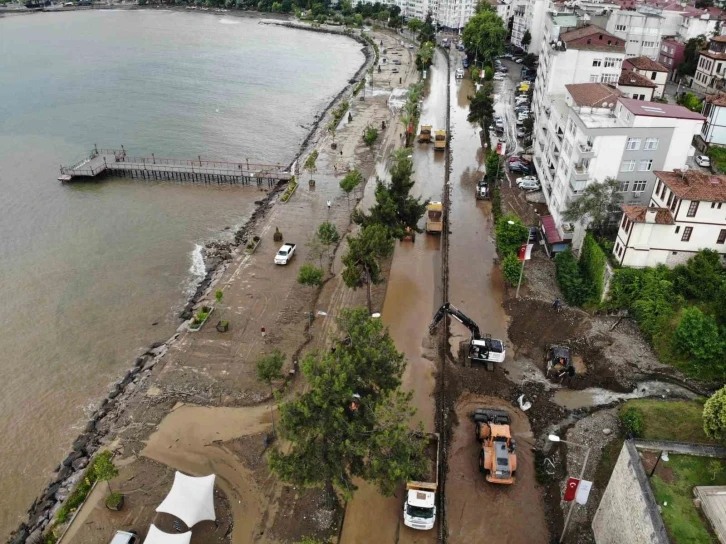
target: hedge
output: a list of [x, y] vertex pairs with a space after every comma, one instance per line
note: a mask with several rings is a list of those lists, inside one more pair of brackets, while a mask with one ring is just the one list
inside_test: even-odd
[[569, 248], [565, 251], [558, 253], [555, 259], [556, 265], [556, 278], [567, 304], [571, 306], [581, 306], [590, 300], [593, 296], [594, 289], [581, 272], [580, 267], [577, 260]]
[[597, 303], [601, 300], [604, 288], [607, 257], [604, 252], [595, 239], [590, 233], [587, 233], [581, 250], [580, 259], [580, 268], [586, 280], [591, 286], [591, 296]]

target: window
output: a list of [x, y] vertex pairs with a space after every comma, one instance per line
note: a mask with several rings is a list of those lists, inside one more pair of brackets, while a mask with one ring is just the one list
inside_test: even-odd
[[617, 30], [615, 31], [625, 31], [626, 29], [626, 25], [616, 25], [615, 29]]
[[621, 181], [620, 183], [620, 187], [619, 191], [622, 192], [627, 192], [629, 188], [629, 181]]
[[603, 74], [601, 77], [601, 82], [604, 83], [613, 83], [617, 82], [619, 78], [619, 74]]
[[715, 208], [716, 203], [714, 201], [713, 203], [712, 201], [711, 206], [712, 209]]
[[684, 231], [682, 236], [681, 241], [688, 242], [690, 239], [693, 229], [694, 228], [689, 226], [684, 228]]
[[644, 150], [656, 150], [658, 147], [659, 138], [646, 138], [645, 143]]
[[646, 189], [647, 181], [643, 180], [638, 180], [640, 181], [635, 181], [633, 185], [633, 192], [642, 192]]
[[680, 226], [676, 226], [675, 231], [675, 232], [677, 235], [680, 231]]
[[641, 139], [639, 138], [628, 138], [626, 148], [626, 150], [636, 150], [640, 149]]
[[656, 73], [655, 71], [651, 73], [651, 80], [655, 80], [657, 76], [657, 71]]
[[722, 205], [722, 203], [718, 203], [717, 208], [717, 209], [721, 209]]
[[620, 62], [621, 61], [617, 58], [607, 58], [606, 56], [604, 63], [604, 67], [606, 68], [610, 68], [619, 66]]
[[668, 47], [666, 45], [662, 45], [662, 50], [663, 52], [668, 53]]
[[625, 215], [624, 214], [622, 220], [621, 224], [621, 228], [625, 229], [623, 228], [625, 227], [627, 220], [627, 216]]
[[593, 59], [592, 67], [600, 67], [602, 62], [602, 60], [600, 59]]
[[635, 170], [635, 162], [634, 160], [631, 160], [627, 161], [622, 161], [620, 171], [623, 172], [631, 172]]
[[718, 236], [717, 240], [717, 244], [724, 244], [726, 241], [726, 229], [721, 229]]
[[688, 209], [687, 216], [690, 217], [695, 217], [699, 205], [699, 201], [691, 201], [691, 202]]
[[598, 83], [599, 81], [599, 75], [595, 74], [591, 74], [593, 75], [590, 75], [590, 83]]
[[651, 158], [646, 160], [641, 160], [639, 164], [639, 171], [651, 171], [653, 162]]
[[658, 179], [656, 187], [654, 193], [655, 194], [657, 195], [660, 190], [662, 182], [660, 179]]

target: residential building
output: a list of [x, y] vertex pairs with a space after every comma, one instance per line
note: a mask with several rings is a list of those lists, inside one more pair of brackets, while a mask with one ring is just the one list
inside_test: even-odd
[[654, 82], [637, 72], [629, 70], [623, 70], [620, 77], [617, 87], [625, 97], [646, 101], [651, 101], [657, 86]]
[[512, 3], [512, 0], [488, 0], [490, 5], [495, 11], [500, 18], [504, 21], [506, 25], [510, 17], [510, 11]]
[[654, 98], [660, 98], [664, 95], [665, 87], [668, 77], [668, 68], [646, 56], [628, 58], [623, 64], [623, 70], [633, 71], [647, 78], [655, 84], [656, 88], [653, 94]]
[[623, 214], [613, 252], [620, 265], [640, 268], [663, 264], [673, 267], [686, 261], [701, 249], [711, 249], [719, 252], [726, 265], [726, 176], [691, 170], [655, 171], [656, 182], [648, 206], [623, 206]]
[[682, 167], [690, 154], [692, 137], [700, 131], [704, 117], [681, 106], [660, 104], [622, 97], [616, 88], [599, 83], [567, 85], [564, 99], [554, 97], [546, 123], [536, 121], [534, 160], [549, 210], [563, 240], [572, 239], [575, 228], [563, 221], [563, 214], [571, 202], [590, 184], [602, 182], [609, 178], [618, 179], [624, 203], [632, 205], [647, 205], [655, 182], [654, 171]]
[[726, 146], [726, 95], [721, 94], [707, 96], [704, 102], [704, 106], [702, 112], [706, 119], [699, 138], [708, 145], [714, 144], [719, 145]]
[[633, 57], [646, 56], [654, 60], [658, 58], [662, 34], [661, 28], [664, 19], [660, 14], [660, 9], [644, 5], [638, 5], [635, 11], [629, 10], [621, 10], [613, 11], [608, 19], [607, 28], [609, 33], [622, 39], [625, 43], [626, 57]]
[[510, 10], [513, 20], [510, 41], [513, 45], [521, 48], [524, 35], [528, 28], [525, 18], [527, 0], [513, 0]]
[[658, 62], [669, 69], [671, 79], [674, 80], [679, 66], [684, 62], [684, 54], [685, 44], [674, 39], [664, 39], [661, 43], [661, 49], [659, 55]]
[[692, 87], [698, 90], [704, 91], [710, 88], [722, 88], [726, 66], [726, 36], [717, 36], [710, 39], [708, 50], [701, 52], [697, 66], [696, 72], [692, 82]]
[[681, 24], [678, 31], [678, 38], [684, 43], [691, 39], [701, 35], [706, 36], [710, 36], [715, 33], [721, 13], [719, 9], [717, 16], [709, 10], [694, 10], [683, 14]]
[[[401, 9], [402, 16], [409, 18], [425, 19], [429, 11], [431, 12], [434, 20], [440, 28], [441, 27], [456, 30], [461, 30], [475, 13], [476, 0], [389, 0], [388, 4], [398, 5]], [[507, 0], [502, 0], [502, 5]], [[365, 1], [371, 2], [374, 0], [367, 0]], [[355, 4], [363, 0], [358, 0]], [[497, 11], [499, 14], [499, 7]]]
[[[526, 50], [529, 53], [539, 55], [545, 18], [550, 4], [550, 0], [525, 0], [527, 1], [517, 3], [513, 9], [514, 17], [512, 30], [511, 43]], [[529, 31], [531, 38], [530, 42], [526, 47], [521, 43], [526, 31]]]

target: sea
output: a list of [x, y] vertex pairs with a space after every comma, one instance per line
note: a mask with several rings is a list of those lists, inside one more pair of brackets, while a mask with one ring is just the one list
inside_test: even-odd
[[148, 10], [93, 10], [0, 17], [0, 438], [0, 538], [16, 527], [100, 399], [146, 345], [169, 338], [180, 323], [176, 316], [205, 271], [200, 249], [206, 241], [225, 238], [250, 215], [260, 194], [256, 187], [209, 186], [122, 178], [69, 184], [58, 183], [59, 166], [75, 164], [94, 148], [124, 148], [133, 155], [289, 164], [320, 113], [365, 61], [360, 45], [345, 37], [261, 24], [259, 20], [225, 13]]

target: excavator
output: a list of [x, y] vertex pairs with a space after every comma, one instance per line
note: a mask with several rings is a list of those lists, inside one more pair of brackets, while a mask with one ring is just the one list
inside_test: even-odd
[[437, 311], [429, 328], [429, 333], [434, 334], [436, 328], [443, 318], [447, 314], [460, 322], [470, 330], [472, 334], [470, 341], [463, 341], [460, 345], [460, 357], [462, 353], [464, 366], [471, 366], [472, 361], [486, 365], [487, 370], [494, 371], [494, 364], [503, 362], [505, 358], [505, 344], [500, 340], [494, 339], [488, 334], [482, 335], [478, 326], [475, 322], [450, 303], [446, 302]]

